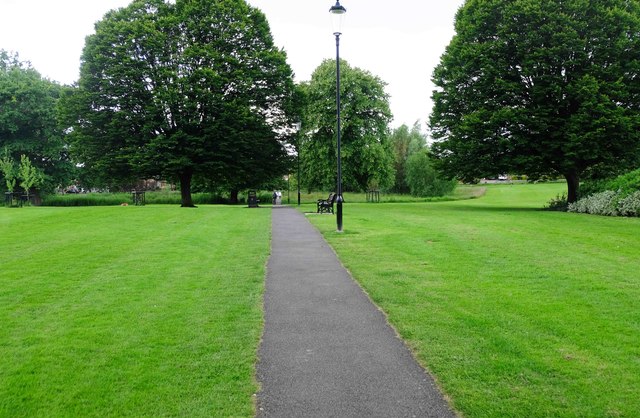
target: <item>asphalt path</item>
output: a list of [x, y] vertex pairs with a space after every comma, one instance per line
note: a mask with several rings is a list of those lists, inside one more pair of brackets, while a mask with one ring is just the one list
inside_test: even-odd
[[264, 299], [265, 325], [257, 374], [262, 389], [258, 395], [257, 417], [455, 417], [432, 379], [419, 365], [388, 323], [383, 313], [375, 306], [342, 265], [324, 239], [300, 212], [293, 208], [275, 206], [272, 212], [272, 251], [268, 266]]

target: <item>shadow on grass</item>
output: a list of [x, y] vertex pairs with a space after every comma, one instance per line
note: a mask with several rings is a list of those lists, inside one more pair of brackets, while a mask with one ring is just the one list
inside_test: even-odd
[[466, 212], [486, 212], [490, 213], [505, 212], [520, 212], [518, 213], [527, 212], [560, 212], [541, 207], [513, 206], [502, 206], [498, 205], [494, 206], [472, 205], [454, 204], [456, 203], [447, 205], [447, 210], [453, 211]]

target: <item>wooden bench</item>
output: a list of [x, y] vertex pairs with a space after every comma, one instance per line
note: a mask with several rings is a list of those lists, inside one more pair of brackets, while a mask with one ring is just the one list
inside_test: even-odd
[[317, 213], [334, 213], [333, 207], [338, 194], [333, 193], [330, 193], [328, 198], [326, 199], [319, 199], [317, 202]]

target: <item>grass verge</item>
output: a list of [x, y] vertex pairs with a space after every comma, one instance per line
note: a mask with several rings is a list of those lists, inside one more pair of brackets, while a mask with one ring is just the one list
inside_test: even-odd
[[[380, 200], [379, 203], [410, 203], [451, 201], [473, 199], [480, 197], [485, 193], [486, 189], [485, 187], [465, 185], [458, 185], [454, 191], [449, 195], [436, 197], [417, 197], [406, 194], [401, 194], [380, 192], [379, 196]], [[311, 193], [301, 193], [301, 203], [306, 204], [314, 203], [319, 199], [326, 199], [330, 192], [311, 192]], [[367, 203], [367, 193], [347, 192], [343, 194], [345, 203]], [[297, 190], [291, 190], [288, 194], [286, 190], [283, 193], [283, 203], [297, 204]]]
[[640, 220], [589, 216], [538, 210], [565, 187], [561, 184], [489, 186], [483, 199], [425, 204], [344, 205], [344, 234], [336, 234], [334, 216], [310, 216], [351, 272], [382, 309], [425, 366], [432, 371], [458, 411], [469, 417], [616, 416], [636, 416], [640, 408], [637, 390], [640, 385], [640, 277], [638, 267]]
[[147, 207], [55, 208], [0, 209], [0, 269], [0, 416], [14, 417], [49, 416], [253, 416], [254, 370], [257, 349], [262, 329], [261, 297], [270, 236], [270, 211], [240, 208], [203, 206], [195, 210], [163, 206]]

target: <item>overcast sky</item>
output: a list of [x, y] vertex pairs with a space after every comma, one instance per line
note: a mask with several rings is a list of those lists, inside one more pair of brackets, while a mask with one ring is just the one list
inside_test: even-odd
[[[391, 97], [391, 109], [394, 115], [394, 126], [405, 124], [411, 126], [417, 119], [426, 122], [431, 109], [430, 95], [433, 88], [430, 79], [433, 70], [453, 35], [454, 14], [465, 0], [342, 0], [341, 4], [347, 9], [340, 49], [341, 57], [352, 65], [369, 71], [388, 83], [387, 90]], [[131, 0], [0, 0], [0, 49], [18, 52], [21, 59], [29, 61], [43, 76], [70, 85], [78, 79], [79, 61], [85, 37], [93, 32], [93, 25], [109, 10], [128, 5]], [[298, 81], [308, 80], [314, 69], [326, 58], [335, 58], [335, 42], [330, 21], [329, 8], [334, 4], [332, 0], [248, 0], [250, 4], [262, 10], [268, 18], [276, 44], [284, 49]]]

